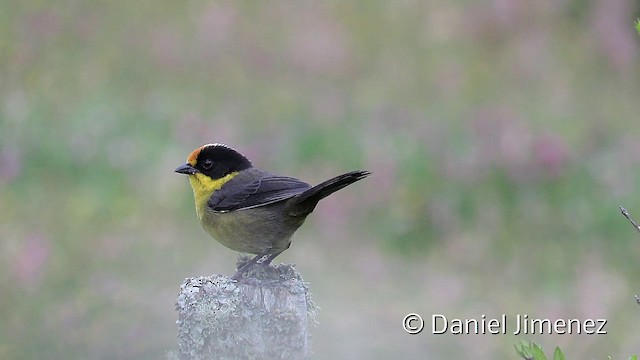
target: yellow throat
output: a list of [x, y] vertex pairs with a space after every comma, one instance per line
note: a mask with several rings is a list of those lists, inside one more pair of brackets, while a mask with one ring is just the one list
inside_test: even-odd
[[213, 179], [210, 177], [201, 173], [197, 173], [188, 176], [194, 195], [197, 216], [201, 222], [202, 220], [207, 203], [209, 199], [215, 191], [219, 190], [223, 185], [237, 175], [239, 172], [233, 172], [219, 179]]

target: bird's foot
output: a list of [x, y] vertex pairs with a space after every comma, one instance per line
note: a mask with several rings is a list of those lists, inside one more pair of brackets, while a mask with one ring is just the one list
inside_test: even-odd
[[[243, 278], [244, 273], [245, 273], [254, 266], [258, 264], [263, 265], [267, 265], [272, 259], [271, 255], [267, 254], [260, 254], [247, 261], [243, 263], [239, 262], [238, 264], [239, 266], [236, 272], [232, 277], [232, 279], [237, 281]], [[266, 257], [267, 257], [267, 263], [261, 262], [259, 261]]]

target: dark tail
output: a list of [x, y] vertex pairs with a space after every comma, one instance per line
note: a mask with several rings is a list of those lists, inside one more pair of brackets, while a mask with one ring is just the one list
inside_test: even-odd
[[290, 209], [290, 215], [297, 216], [306, 215], [313, 211], [315, 207], [320, 200], [341, 189], [353, 183], [366, 177], [372, 173], [368, 171], [357, 170], [337, 176], [311, 188], [305, 191], [296, 197]]

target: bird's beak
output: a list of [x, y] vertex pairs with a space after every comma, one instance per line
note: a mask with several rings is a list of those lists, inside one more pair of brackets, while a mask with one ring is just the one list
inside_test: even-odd
[[192, 175], [199, 171], [188, 163], [186, 163], [182, 165], [175, 169], [175, 172], [178, 173], [190, 175]]

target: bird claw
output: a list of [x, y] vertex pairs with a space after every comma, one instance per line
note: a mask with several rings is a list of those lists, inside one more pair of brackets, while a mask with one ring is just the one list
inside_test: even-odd
[[243, 278], [243, 274], [242, 272], [238, 270], [231, 278], [232, 280], [237, 282]]

